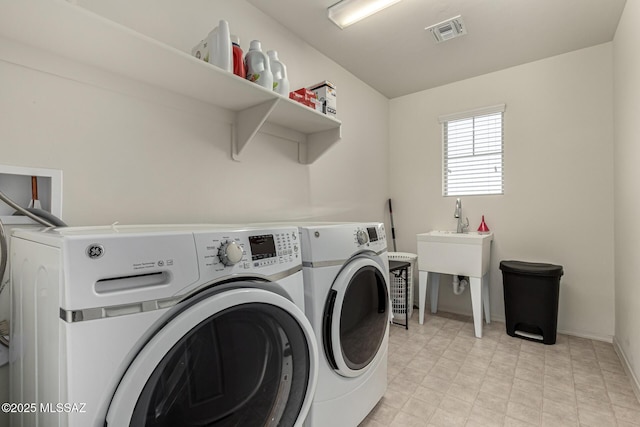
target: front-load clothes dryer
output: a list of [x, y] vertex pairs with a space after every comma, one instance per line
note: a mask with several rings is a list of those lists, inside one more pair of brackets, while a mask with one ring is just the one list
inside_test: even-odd
[[320, 353], [318, 383], [314, 400], [305, 425], [315, 427], [338, 426], [357, 426], [381, 399], [387, 389], [387, 367], [390, 312], [387, 245], [383, 223], [365, 224], [329, 224], [300, 226], [305, 292], [305, 308], [315, 333]]
[[11, 416], [12, 426], [124, 427], [227, 426], [301, 426], [310, 408], [317, 380], [318, 352], [312, 328], [304, 313], [303, 277], [297, 227], [225, 229], [221, 226], [115, 226], [14, 232], [12, 239], [12, 301], [10, 385], [12, 403], [33, 405]]

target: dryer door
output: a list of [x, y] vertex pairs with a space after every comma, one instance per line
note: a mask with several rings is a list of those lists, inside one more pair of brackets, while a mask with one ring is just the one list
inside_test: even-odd
[[286, 298], [265, 290], [244, 288], [220, 292], [206, 291], [195, 297], [196, 302], [187, 300], [148, 341], [134, 359], [117, 387], [107, 414], [107, 425], [116, 427], [235, 426], [285, 426], [302, 425], [311, 404], [317, 378], [317, 350], [312, 329], [301, 310]]
[[373, 259], [366, 257], [359, 257], [352, 260], [341, 270], [334, 282], [325, 305], [323, 332], [323, 340], [325, 353], [332, 367], [340, 374], [347, 377], [355, 377], [363, 374], [382, 355], [381, 348], [388, 334], [389, 320], [389, 299], [387, 275]]

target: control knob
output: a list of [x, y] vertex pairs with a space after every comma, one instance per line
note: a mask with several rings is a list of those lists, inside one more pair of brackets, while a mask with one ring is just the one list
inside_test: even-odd
[[368, 234], [363, 230], [358, 230], [356, 234], [358, 244], [362, 245], [368, 242], [369, 241], [368, 236]]
[[243, 251], [239, 244], [234, 241], [229, 241], [222, 243], [218, 251], [218, 256], [220, 260], [225, 266], [229, 266], [233, 265], [237, 263], [242, 259], [243, 255]]

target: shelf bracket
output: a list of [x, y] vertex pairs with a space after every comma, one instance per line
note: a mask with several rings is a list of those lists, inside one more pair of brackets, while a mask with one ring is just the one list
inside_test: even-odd
[[232, 134], [232, 143], [231, 152], [233, 160], [238, 160], [241, 153], [249, 142], [264, 123], [280, 99], [276, 98], [245, 109], [236, 113], [234, 127]]
[[307, 139], [306, 143], [299, 143], [299, 156], [298, 161], [302, 164], [311, 164], [314, 162], [323, 154], [335, 143], [341, 139], [341, 126], [338, 127], [318, 132], [307, 135]]

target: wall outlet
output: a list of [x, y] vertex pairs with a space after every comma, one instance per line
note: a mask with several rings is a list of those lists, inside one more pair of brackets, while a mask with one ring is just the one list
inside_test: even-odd
[[[42, 208], [60, 219], [62, 215], [62, 171], [60, 170], [0, 165], [0, 189], [4, 194], [22, 207], [28, 207], [32, 197], [32, 176], [37, 177], [38, 198], [41, 204]], [[33, 224], [35, 222], [23, 215], [13, 215], [15, 210], [0, 200], [0, 219], [5, 224]]]

